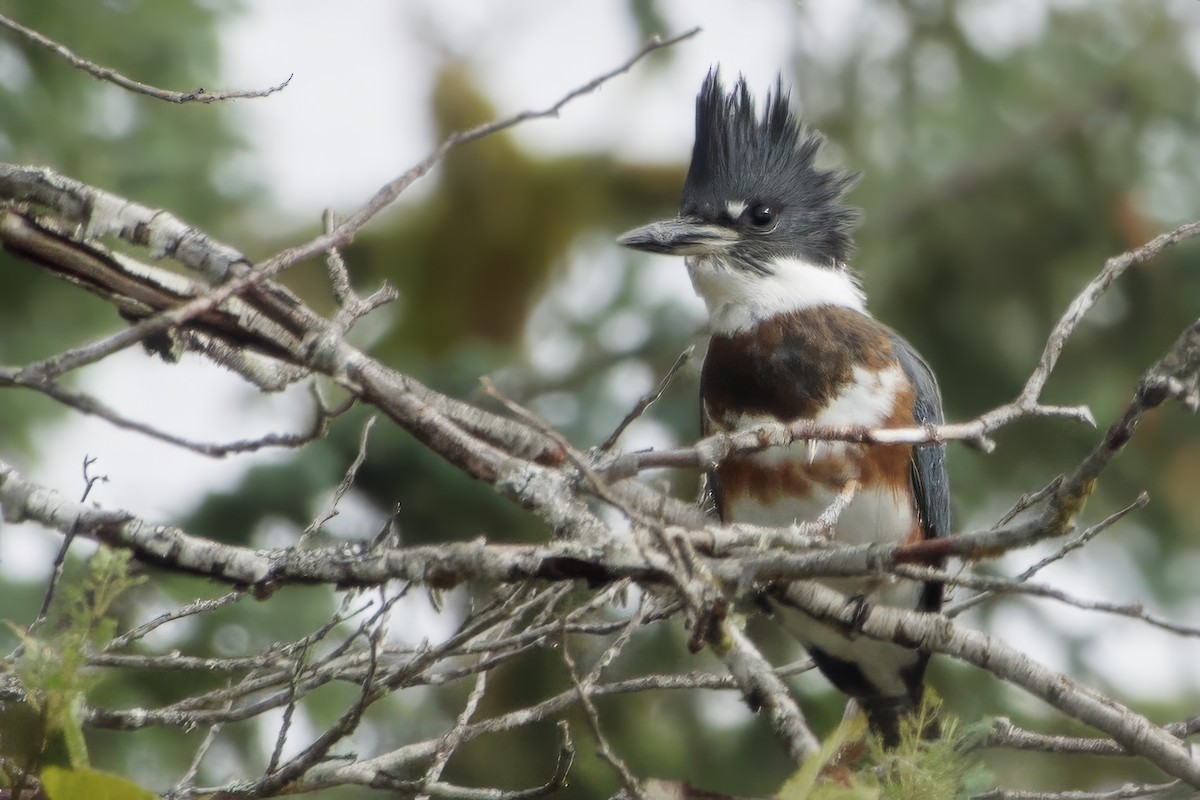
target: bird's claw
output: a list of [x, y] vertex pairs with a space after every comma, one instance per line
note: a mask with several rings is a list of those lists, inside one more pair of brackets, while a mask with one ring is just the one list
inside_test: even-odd
[[855, 635], [861, 632], [862, 627], [870, 613], [871, 609], [871, 603], [866, 595], [859, 593], [851, 596], [847, 598], [847, 606], [852, 608], [849, 622], [850, 634]]

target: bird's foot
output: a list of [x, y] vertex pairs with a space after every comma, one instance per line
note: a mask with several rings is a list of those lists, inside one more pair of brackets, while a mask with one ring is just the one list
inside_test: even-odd
[[859, 593], [851, 596], [847, 598], [847, 607], [851, 608], [851, 612], [849, 622], [849, 632], [852, 637], [862, 632], [862, 627], [871, 611], [871, 603], [866, 594]]

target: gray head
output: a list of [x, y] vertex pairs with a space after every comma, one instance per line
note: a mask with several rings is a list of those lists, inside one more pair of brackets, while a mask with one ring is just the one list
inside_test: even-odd
[[780, 259], [798, 260], [819, 267], [841, 269], [853, 252], [852, 230], [859, 218], [858, 210], [843, 203], [843, 195], [857, 181], [857, 175], [838, 169], [820, 169], [814, 162], [824, 138], [820, 133], [805, 129], [790, 107], [780, 79], [766, 97], [764, 110], [760, 117], [744, 77], [740, 77], [727, 95], [716, 69], [709, 71], [697, 98], [695, 144], [677, 219], [651, 224], [624, 234], [619, 241], [626, 246], [653, 252], [716, 257], [730, 267], [769, 273]]

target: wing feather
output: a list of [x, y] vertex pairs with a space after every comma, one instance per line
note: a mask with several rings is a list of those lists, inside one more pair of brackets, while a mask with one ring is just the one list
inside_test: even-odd
[[[910, 475], [912, 482], [917, 513], [923, 524], [926, 538], [938, 538], [950, 535], [950, 499], [945, 444], [930, 445], [914, 446]], [[913, 417], [917, 425], [944, 423], [944, 418], [940, 390], [931, 368], [907, 341], [893, 332], [893, 351], [914, 388], [915, 394]], [[932, 611], [940, 609], [942, 594], [941, 583], [928, 583], [920, 604], [924, 610]]]

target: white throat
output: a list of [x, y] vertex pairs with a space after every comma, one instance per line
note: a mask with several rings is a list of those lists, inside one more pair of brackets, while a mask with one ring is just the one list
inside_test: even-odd
[[712, 333], [727, 335], [750, 329], [759, 322], [779, 314], [820, 306], [836, 306], [849, 308], [867, 315], [864, 293], [856, 280], [844, 266], [823, 267], [795, 258], [779, 258], [772, 263], [773, 271], [768, 274], [753, 272], [733, 265], [719, 256], [688, 256], [686, 263], [693, 286], [708, 306]]

